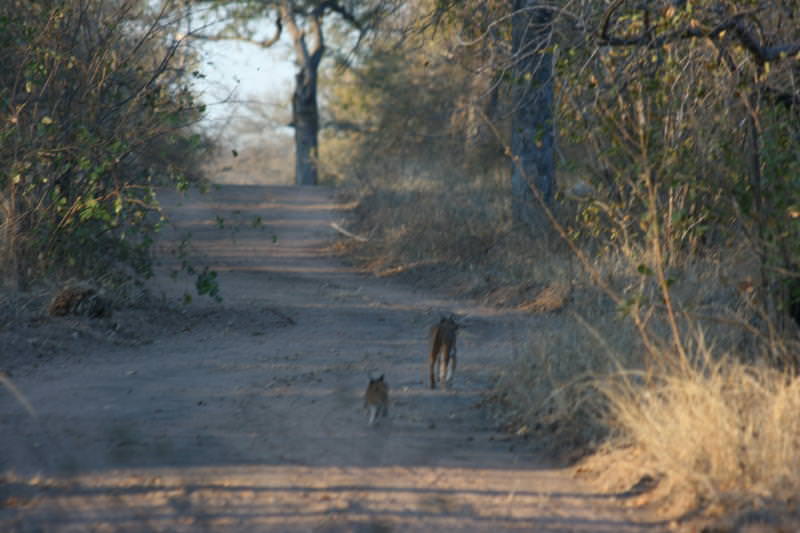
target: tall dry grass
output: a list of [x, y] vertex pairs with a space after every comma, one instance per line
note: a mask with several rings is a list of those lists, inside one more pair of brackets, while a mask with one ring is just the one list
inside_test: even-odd
[[[706, 342], [703, 335], [698, 332], [692, 351], [694, 361], [677, 361], [672, 371], [641, 379], [632, 379], [629, 373], [620, 373], [603, 378], [598, 384], [608, 402], [607, 422], [618, 436], [617, 446], [631, 446], [641, 453], [636, 456], [640, 467], [663, 479], [671, 488], [691, 493], [695, 502], [739, 504], [759, 498], [788, 502], [800, 492], [800, 433], [800, 382], [795, 376], [764, 365], [747, 364], [730, 354], [718, 354]], [[664, 358], [676, 356], [665, 352]]]
[[358, 246], [352, 251], [377, 272], [402, 270], [422, 265], [450, 264], [468, 266], [482, 257], [507, 233], [510, 205], [505, 183], [496, 175], [480, 181], [457, 167], [419, 163], [412, 165], [398, 160], [384, 159], [380, 169], [366, 169], [367, 179], [351, 184], [343, 190], [356, 204], [355, 219], [351, 221], [353, 230], [369, 239], [366, 243], [351, 243]]
[[[343, 252], [359, 265], [379, 275], [404, 274], [444, 287], [457, 288], [465, 294], [502, 305], [516, 305], [528, 302], [544, 287], [557, 278], [570, 285], [577, 266], [565, 247], [555, 238], [550, 242], [537, 242], [526, 232], [513, 227], [511, 219], [511, 203], [507, 161], [499, 157], [479, 161], [458, 158], [459, 151], [411, 155], [389, 153], [378, 157], [366, 154], [346, 141], [328, 140], [323, 146], [323, 174], [328, 182], [336, 185], [342, 200], [355, 206], [347, 223], [350, 231], [368, 240], [345, 240], [340, 243]], [[502, 291], [509, 286], [520, 290]]]

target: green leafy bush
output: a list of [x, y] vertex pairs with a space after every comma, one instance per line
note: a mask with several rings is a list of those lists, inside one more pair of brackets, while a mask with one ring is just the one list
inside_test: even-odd
[[0, 257], [8, 284], [22, 286], [42, 276], [149, 276], [151, 272], [150, 248], [161, 221], [154, 187], [159, 184], [186, 185], [203, 139], [186, 128], [198, 119], [202, 110], [194, 101], [185, 68], [191, 57], [182, 54], [181, 44], [165, 10], [151, 14], [142, 3], [129, 0], [105, 2], [99, 0], [26, 2], [14, 0], [0, 4], [0, 48], [4, 55], [0, 77]]

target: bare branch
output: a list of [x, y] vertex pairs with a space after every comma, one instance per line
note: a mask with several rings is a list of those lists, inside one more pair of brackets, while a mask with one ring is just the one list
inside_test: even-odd
[[324, 37], [321, 25], [320, 16], [313, 15], [310, 21], [311, 27], [314, 34], [315, 40], [314, 48], [309, 58], [312, 68], [316, 69], [320, 62], [325, 51]]
[[310, 60], [309, 53], [305, 41], [305, 31], [300, 29], [296, 22], [294, 13], [288, 0], [285, 0], [280, 3], [280, 16], [286, 25], [292, 37], [299, 64], [308, 64]]
[[758, 14], [760, 8], [733, 14], [730, 18], [719, 23], [711, 28], [704, 28], [697, 24], [691, 24], [677, 30], [659, 35], [654, 34], [649, 19], [649, 10], [644, 9], [644, 24], [641, 31], [638, 35], [630, 37], [622, 37], [611, 35], [610, 28], [614, 13], [620, 8], [625, 0], [616, 0], [608, 9], [604, 15], [601, 28], [599, 41], [601, 45], [614, 46], [642, 46], [650, 48], [657, 48], [669, 43], [692, 38], [708, 38], [716, 41], [726, 32], [730, 31], [732, 36], [747, 50], [756, 62], [760, 64], [777, 61], [800, 52], [800, 42], [784, 43], [771, 46], [765, 45], [750, 28], [747, 23], [747, 18]]
[[735, 22], [734, 32], [740, 42], [756, 59], [760, 63], [773, 62], [798, 53], [800, 50], [800, 43], [787, 43], [771, 46], [765, 46], [759, 42], [755, 35], [749, 30], [744, 22], [743, 17], [738, 17]]
[[329, 10], [338, 14], [353, 26], [360, 31], [363, 31], [362, 24], [352, 13], [343, 7], [335, 0], [327, 0], [319, 4], [311, 13], [311, 17], [318, 18], [324, 15], [325, 11]]

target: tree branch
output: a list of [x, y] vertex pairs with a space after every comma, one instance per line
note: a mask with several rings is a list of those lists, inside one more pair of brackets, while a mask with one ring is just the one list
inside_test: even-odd
[[338, 14], [345, 20], [358, 30], [363, 31], [361, 22], [349, 11], [343, 7], [335, 0], [327, 0], [321, 3], [312, 11], [311, 16], [317, 18], [322, 17], [327, 9]]
[[303, 65], [309, 64], [310, 59], [308, 50], [305, 41], [305, 31], [302, 31], [297, 25], [292, 8], [288, 0], [283, 0], [280, 4], [280, 18], [284, 21], [292, 37], [298, 62]]
[[[770, 101], [783, 106], [787, 109], [796, 109], [800, 108], [800, 96], [794, 92], [782, 91], [773, 87], [765, 86], [760, 89], [760, 94], [765, 97]], [[717, 39], [710, 41], [718, 53], [720, 59], [724, 64], [728, 71], [732, 74], [736, 72], [738, 68], [734, 60]]]
[[321, 25], [320, 16], [312, 15], [311, 18], [311, 25], [315, 39], [315, 46], [309, 58], [309, 60], [311, 67], [316, 70], [320, 62], [325, 51], [324, 37]]
[[211, 35], [192, 33], [189, 37], [202, 40], [213, 41], [225, 41], [229, 40], [245, 42], [256, 45], [263, 48], [267, 48], [272, 46], [279, 40], [282, 34], [283, 26], [282, 18], [279, 12], [275, 25], [275, 34], [270, 38], [262, 40], [258, 40], [238, 35], [227, 36], [217, 35]]
[[740, 43], [754, 56], [759, 63], [772, 62], [782, 59], [785, 57], [796, 54], [800, 51], [800, 43], [787, 43], [771, 46], [765, 46], [759, 42], [755, 35], [748, 29], [742, 17], [736, 19], [734, 29], [734, 33], [737, 37]]
[[800, 42], [786, 43], [770, 46], [764, 45], [746, 23], [747, 17], [757, 14], [759, 9], [734, 14], [728, 19], [709, 29], [703, 28], [698, 24], [692, 24], [677, 30], [660, 35], [655, 35], [649, 22], [649, 11], [645, 10], [645, 23], [639, 35], [631, 37], [619, 37], [610, 34], [610, 27], [614, 13], [618, 10], [625, 0], [616, 0], [607, 10], [603, 17], [599, 41], [601, 45], [614, 46], [642, 46], [650, 48], [658, 48], [668, 43], [693, 38], [708, 38], [714, 40], [718, 39], [723, 33], [729, 31], [739, 44], [747, 50], [756, 62], [760, 64], [777, 61], [800, 52]]
[[357, 49], [368, 29], [364, 25], [362, 21], [373, 19], [383, 8], [380, 4], [362, 15], [362, 20], [358, 18], [350, 11], [339, 4], [338, 0], [326, 0], [318, 5], [311, 13], [312, 17], [317, 17], [321, 18], [324, 14], [326, 10], [336, 13], [358, 30], [359, 35], [354, 49]]

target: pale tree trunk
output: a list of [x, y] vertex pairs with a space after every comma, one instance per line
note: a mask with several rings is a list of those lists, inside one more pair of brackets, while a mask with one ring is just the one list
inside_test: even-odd
[[300, 28], [297, 24], [289, 2], [285, 1], [281, 5], [281, 18], [286, 25], [292, 37], [295, 49], [298, 72], [295, 77], [295, 87], [292, 98], [292, 122], [295, 132], [296, 153], [295, 158], [295, 182], [299, 185], [316, 185], [318, 181], [318, 171], [317, 167], [318, 147], [319, 117], [317, 98], [317, 82], [319, 65], [325, 50], [320, 17], [312, 14], [308, 23], [314, 38], [313, 48], [310, 52], [306, 40], [306, 30]]
[[548, 224], [541, 204], [530, 189], [535, 186], [546, 206], [552, 205], [555, 186], [554, 143], [555, 139], [552, 54], [540, 52], [551, 43], [550, 23], [552, 18], [551, 11], [540, 6], [540, 0], [515, 0], [512, 24], [512, 51], [515, 60], [513, 93], [514, 111], [512, 121], [511, 150], [515, 161], [511, 175], [512, 195], [512, 214], [514, 223], [527, 225], [533, 232], [538, 234], [544, 231]]

